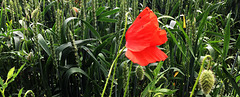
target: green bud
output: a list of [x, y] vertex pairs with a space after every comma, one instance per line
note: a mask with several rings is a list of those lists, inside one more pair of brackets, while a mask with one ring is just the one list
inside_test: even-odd
[[209, 94], [213, 86], [215, 81], [213, 72], [210, 70], [204, 70], [200, 76], [200, 81], [199, 79], [200, 85], [205, 95]]
[[135, 72], [136, 75], [139, 80], [143, 80], [144, 78], [144, 70], [142, 66], [137, 66]]

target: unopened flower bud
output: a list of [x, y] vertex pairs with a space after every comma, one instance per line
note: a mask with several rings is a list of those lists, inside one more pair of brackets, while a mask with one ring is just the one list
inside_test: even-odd
[[144, 71], [142, 66], [137, 66], [135, 72], [136, 75], [139, 80], [143, 80], [144, 78]]
[[201, 75], [200, 78], [199, 83], [200, 81], [200, 85], [205, 95], [209, 94], [213, 86], [215, 81], [213, 72], [210, 70], [204, 70]]

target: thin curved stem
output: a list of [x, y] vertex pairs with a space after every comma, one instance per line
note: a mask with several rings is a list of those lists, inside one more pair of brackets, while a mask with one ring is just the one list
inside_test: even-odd
[[113, 67], [118, 58], [126, 47], [125, 45], [120, 52], [120, 54], [119, 52], [116, 58], [115, 58], [110, 68], [107, 79], [106, 78], [106, 82], [102, 93], [101, 97], [104, 97], [104, 94], [109, 80]]
[[131, 72], [133, 62], [131, 62], [130, 69], [128, 74], [127, 85], [126, 83], [124, 95], [123, 97], [125, 97], [127, 92], [127, 89], [129, 84]]
[[[108, 76], [106, 80], [105, 85], [103, 91], [101, 95], [101, 97], [103, 97], [108, 83], [110, 76], [114, 65], [115, 69], [114, 67], [113, 79], [112, 77], [113, 81], [114, 79], [116, 67], [115, 63], [117, 62], [118, 58], [121, 54], [122, 52], [126, 47], [125, 45], [119, 53], [119, 51], [121, 47], [123, 39], [125, 35], [127, 27], [127, 17], [129, 13], [128, 11], [125, 15], [125, 27], [120, 41], [117, 55], [112, 64], [109, 71]], [[112, 81], [111, 88], [110, 92], [112, 91], [113, 82]], [[109, 97], [111, 94], [112, 93], [110, 93]]]
[[[118, 53], [122, 44], [123, 39], [125, 35], [127, 27], [127, 17], [129, 13], [128, 11], [125, 15], [125, 25], [124, 29], [120, 42], [118, 50]], [[115, 63], [114, 68], [114, 72], [113, 73], [111, 87], [109, 97], [111, 97], [113, 85], [114, 80], [115, 76], [116, 67], [117, 67]]]
[[[212, 58], [210, 55], [206, 55], [203, 60], [201, 66], [201, 68], [200, 68], [198, 76], [193, 87], [190, 97], [192, 97], [194, 93], [194, 91], [196, 87], [199, 80], [201, 74], [204, 67], [204, 63], [207, 58], [211, 58], [210, 59], [211, 62]], [[209, 62], [208, 67], [209, 70], [211, 64]]]

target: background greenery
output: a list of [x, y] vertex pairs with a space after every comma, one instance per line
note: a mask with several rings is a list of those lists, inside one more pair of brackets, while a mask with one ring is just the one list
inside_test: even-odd
[[[198, 74], [203, 57], [210, 54], [212, 57], [210, 69], [214, 72], [215, 78], [215, 83], [210, 95], [214, 97], [222, 97], [224, 96], [235, 97], [240, 95], [240, 58], [239, 54], [240, 44], [240, 1], [238, 0], [119, 0], [19, 0], [1, 0], [0, 21], [0, 77], [1, 91], [5, 90], [4, 94], [7, 96], [23, 96], [31, 91], [38, 97], [53, 97], [57, 96], [70, 97], [77, 97], [81, 96], [88, 97], [99, 97], [102, 93], [107, 76], [111, 65], [119, 50], [126, 43], [119, 45], [124, 30], [125, 14], [130, 12], [127, 18], [127, 27], [129, 27], [137, 16], [146, 6], [150, 7], [159, 18], [160, 27], [167, 30], [168, 42], [159, 47], [169, 56], [164, 62], [153, 63], [143, 68], [145, 75], [142, 81], [135, 76], [135, 69], [139, 64], [133, 64], [131, 71], [129, 71], [131, 62], [125, 57], [124, 53], [119, 57], [114, 71], [116, 76], [111, 76], [104, 96], [122, 97], [125, 91], [129, 97], [148, 96], [161, 96], [165, 95], [177, 97], [186, 97], [190, 95], [192, 89]], [[195, 89], [195, 96], [205, 96], [198, 85]], [[127, 85], [128, 72], [131, 73], [129, 85]], [[176, 25], [169, 27], [174, 21]], [[211, 61], [207, 60], [206, 64]], [[126, 84], [128, 88], [125, 89]]]

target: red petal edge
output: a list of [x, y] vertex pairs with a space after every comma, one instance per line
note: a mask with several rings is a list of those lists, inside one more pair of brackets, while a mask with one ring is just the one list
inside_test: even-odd
[[133, 63], [137, 63], [142, 66], [146, 66], [150, 63], [155, 63], [157, 61], [163, 61], [168, 57], [165, 53], [155, 46], [150, 46], [152, 47], [147, 47], [147, 48], [139, 52], [134, 52], [128, 49], [127, 50], [126, 54], [125, 52], [126, 57], [132, 61]]

